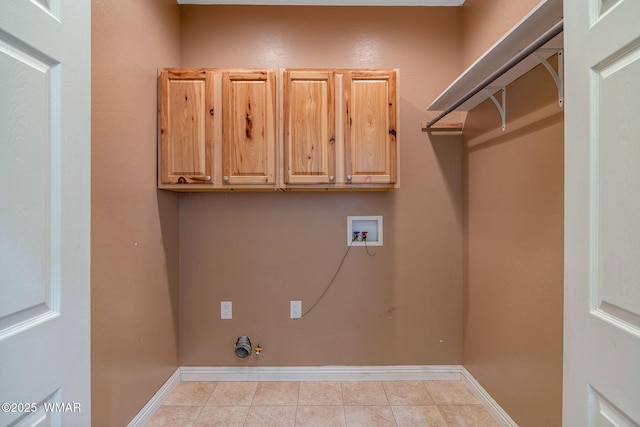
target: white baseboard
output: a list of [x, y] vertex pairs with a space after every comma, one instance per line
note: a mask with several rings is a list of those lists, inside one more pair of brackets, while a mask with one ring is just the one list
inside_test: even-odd
[[460, 366], [460, 370], [462, 378], [471, 391], [490, 414], [501, 427], [519, 427], [511, 418], [478, 382], [464, 366]]
[[178, 368], [160, 389], [143, 408], [137, 416], [129, 423], [128, 427], [142, 427], [150, 420], [170, 394], [180, 382], [185, 381], [390, 381], [413, 380], [460, 380], [464, 381], [479, 401], [501, 427], [519, 427], [467, 370], [462, 365], [403, 365], [401, 366], [323, 366], [301, 367], [195, 367], [187, 366]]
[[178, 385], [181, 381], [180, 367], [178, 368], [148, 402], [128, 425], [128, 427], [143, 427], [150, 421], [153, 416], [160, 408], [160, 407]]
[[181, 381], [386, 381], [409, 380], [461, 380], [460, 365], [405, 365], [403, 366], [322, 366], [300, 367], [181, 367]]

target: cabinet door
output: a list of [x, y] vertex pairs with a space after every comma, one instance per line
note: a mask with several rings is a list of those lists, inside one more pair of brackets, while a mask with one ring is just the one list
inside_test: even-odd
[[345, 171], [347, 184], [392, 184], [396, 182], [397, 168], [396, 117], [396, 73], [392, 70], [376, 70], [374, 71], [349, 71], [345, 73]]
[[206, 70], [175, 70], [163, 70], [159, 77], [160, 91], [159, 103], [160, 117], [160, 184], [211, 184], [213, 157], [213, 79], [213, 73]]
[[223, 183], [227, 185], [234, 184], [275, 184], [275, 75], [269, 71], [228, 71], [223, 73], [223, 127], [222, 131]]
[[285, 184], [330, 184], [335, 182], [335, 105], [334, 101], [335, 95], [334, 77], [335, 73], [331, 71], [316, 71], [286, 70], [284, 74], [284, 144], [285, 166]]

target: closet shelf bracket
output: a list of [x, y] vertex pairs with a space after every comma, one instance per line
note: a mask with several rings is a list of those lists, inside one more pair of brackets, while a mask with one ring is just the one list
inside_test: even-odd
[[[563, 54], [564, 49], [558, 48], [542, 48], [533, 53], [532, 55], [537, 58], [546, 69], [547, 69], [554, 81], [558, 90], [558, 103], [560, 107], [563, 107], [564, 97], [563, 95], [564, 91], [564, 84], [563, 86], [564, 78]], [[541, 55], [541, 52], [546, 52], [557, 53], [558, 67], [557, 73], [554, 69], [543, 55]]]
[[[509, 37], [503, 38], [497, 48], [491, 48], [480, 60], [481, 66], [473, 65], [459, 77], [429, 106], [427, 110], [437, 110], [441, 111], [435, 118], [427, 122], [425, 127], [428, 129], [432, 127], [445, 116], [460, 107], [491, 84], [500, 78], [525, 59], [538, 51], [544, 51], [543, 47], [563, 32], [563, 20], [557, 22], [524, 48], [519, 50], [513, 57], [466, 92], [462, 92], [464, 87], [463, 83], [471, 82], [475, 72], [480, 76], [484, 76], [484, 66], [492, 63], [493, 59], [485, 59], [495, 56], [502, 56], [502, 47], [506, 51], [512, 51], [509, 47], [513, 40], [517, 41], [523, 38], [524, 29], [529, 28], [528, 20], [537, 21], [540, 13], [544, 22], [555, 18], [556, 14], [562, 12], [557, 10], [559, 2], [554, 0], [540, 3], [540, 7], [530, 16], [520, 23], [509, 33]], [[546, 59], [541, 59], [542, 55], [536, 57], [547, 68], [558, 85], [559, 97], [559, 103], [563, 104], [563, 93], [562, 50], [556, 48], [559, 54], [559, 71], [555, 72]], [[447, 102], [442, 101], [459, 93], [465, 93], [455, 101]], [[503, 85], [509, 84], [504, 82], [496, 82], [496, 84]], [[492, 101], [497, 104], [495, 97]], [[501, 116], [505, 115], [501, 111]]]
[[[483, 92], [494, 103], [501, 117], [502, 123], [502, 130], [505, 131], [506, 127], [506, 87], [502, 86], [498, 87], [494, 86], [489, 86], [482, 89]], [[497, 90], [500, 90], [502, 97], [501, 103], [497, 100], [493, 93]]]

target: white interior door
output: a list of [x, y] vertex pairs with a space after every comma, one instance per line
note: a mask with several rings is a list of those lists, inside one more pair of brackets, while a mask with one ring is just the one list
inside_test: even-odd
[[565, 426], [640, 426], [640, 0], [564, 0], [565, 30], [565, 85], [566, 90], [565, 137], [565, 308], [564, 400], [563, 417]]
[[90, 0], [1, 0], [0, 5], [0, 405], [0, 425], [45, 425], [86, 426], [90, 425], [90, 151]]

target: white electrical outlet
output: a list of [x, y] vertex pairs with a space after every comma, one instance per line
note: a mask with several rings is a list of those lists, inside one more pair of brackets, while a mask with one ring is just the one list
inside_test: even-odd
[[290, 301], [290, 318], [293, 319], [298, 319], [302, 317], [302, 302], [300, 301]]
[[230, 301], [221, 301], [220, 305], [221, 313], [221, 319], [232, 319], [232, 302]]

